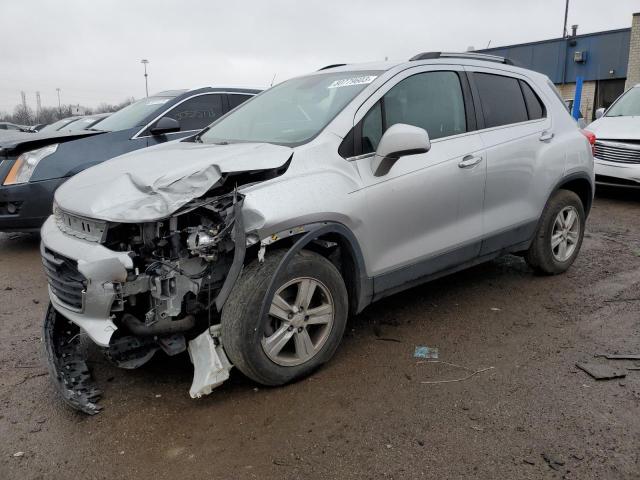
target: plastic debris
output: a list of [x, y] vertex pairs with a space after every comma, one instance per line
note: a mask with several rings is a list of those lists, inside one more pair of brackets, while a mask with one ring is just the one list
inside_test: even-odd
[[439, 349], [425, 346], [416, 346], [414, 353], [414, 358], [418, 358], [437, 359], [438, 357], [438, 350]]
[[603, 357], [607, 359], [614, 360], [640, 360], [640, 354], [610, 354], [606, 353], [608, 354], [597, 354], [593, 356], [596, 357]]
[[25, 453], [21, 451], [15, 453], [14, 452], [13, 457], [21, 457], [25, 455]]
[[427, 364], [434, 363], [438, 363], [447, 365], [462, 369], [472, 373], [460, 378], [447, 380], [427, 381], [421, 381], [420, 384], [438, 384], [459, 382], [464, 381], [478, 374], [495, 368], [493, 366], [477, 370], [474, 370], [467, 367], [448, 362], [442, 361], [435, 361], [431, 360], [433, 361], [417, 362]]
[[580, 362], [576, 363], [576, 367], [586, 372], [593, 378], [597, 380], [605, 380], [619, 378], [624, 378], [626, 375], [626, 373], [620, 370], [610, 367], [606, 365], [591, 363]]

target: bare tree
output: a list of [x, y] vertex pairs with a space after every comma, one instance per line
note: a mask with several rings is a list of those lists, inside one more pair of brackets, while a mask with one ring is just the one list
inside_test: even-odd
[[19, 104], [14, 108], [13, 121], [16, 123], [22, 125], [30, 125], [34, 121], [35, 117], [33, 110], [26, 104]]
[[[5, 121], [23, 125], [31, 125], [36, 121], [34, 111], [27, 105], [19, 104], [14, 108], [13, 115], [5, 112], [0, 112], [0, 121]], [[50, 124], [60, 119], [68, 117], [73, 115], [73, 105], [62, 105], [61, 108], [55, 107], [42, 107], [40, 111], [38, 121], [45, 124]], [[135, 101], [134, 97], [130, 97], [117, 104], [100, 103], [95, 109], [84, 108], [85, 114], [110, 113], [121, 109]]]

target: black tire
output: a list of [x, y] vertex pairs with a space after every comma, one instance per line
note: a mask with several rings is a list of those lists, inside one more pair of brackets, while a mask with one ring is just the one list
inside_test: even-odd
[[[294, 256], [276, 278], [274, 291], [293, 279], [301, 277], [308, 277], [319, 280], [330, 292], [334, 305], [333, 324], [324, 343], [317, 353], [306, 362], [296, 366], [286, 366], [280, 365], [271, 360], [264, 350], [261, 342], [269, 321], [268, 314], [260, 319], [260, 311], [272, 278], [286, 251], [268, 251], [263, 263], [253, 261], [245, 267], [223, 308], [221, 319], [221, 342], [231, 362], [245, 375], [258, 383], [269, 386], [276, 386], [285, 384], [308, 375], [332, 358], [343, 336], [348, 314], [348, 300], [346, 287], [339, 271], [329, 260], [314, 252], [303, 250]], [[271, 304], [273, 293], [266, 303]]]
[[[529, 266], [539, 274], [552, 275], [563, 273], [572, 265], [580, 250], [582, 244], [585, 228], [586, 218], [583, 205], [578, 195], [571, 191], [560, 189], [548, 201], [543, 212], [533, 241], [525, 255], [525, 259]], [[551, 240], [554, 224], [559, 213], [567, 207], [573, 207], [578, 214], [579, 226], [578, 237], [574, 251], [565, 261], [559, 261], [553, 254]]]

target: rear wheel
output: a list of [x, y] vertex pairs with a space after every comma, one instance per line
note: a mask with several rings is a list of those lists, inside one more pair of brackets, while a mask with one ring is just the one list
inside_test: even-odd
[[[339, 271], [330, 261], [318, 254], [303, 250], [292, 258], [275, 280], [275, 289], [273, 293], [267, 291], [277, 268], [286, 252], [271, 252], [262, 264], [256, 261], [248, 265], [234, 287], [222, 313], [222, 342], [226, 352], [235, 366], [249, 378], [266, 385], [281, 385], [307, 375], [331, 358], [337, 349], [345, 329], [348, 307], [346, 287]], [[270, 295], [264, 316], [260, 319], [260, 311], [266, 295]]]
[[525, 257], [528, 264], [537, 271], [544, 274], [557, 274], [565, 272], [573, 263], [579, 252], [583, 239], [586, 218], [581, 200], [575, 193], [567, 190], [558, 190], [548, 202], [541, 217], [535, 237]]

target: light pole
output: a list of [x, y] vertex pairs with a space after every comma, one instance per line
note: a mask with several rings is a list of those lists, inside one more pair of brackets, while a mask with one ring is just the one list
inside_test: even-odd
[[146, 97], [148, 97], [148, 82], [147, 65], [150, 62], [146, 59], [142, 59], [141, 62], [144, 66], [144, 70], [145, 84]]
[[569, 0], [566, 0], [565, 9], [564, 19], [563, 34], [563, 38], [565, 38], [568, 36], [567, 27], [568, 16], [569, 6]]
[[61, 90], [60, 88], [56, 88], [57, 93], [58, 97], [59, 111], [60, 114], [61, 112], [61, 105], [60, 94]]

